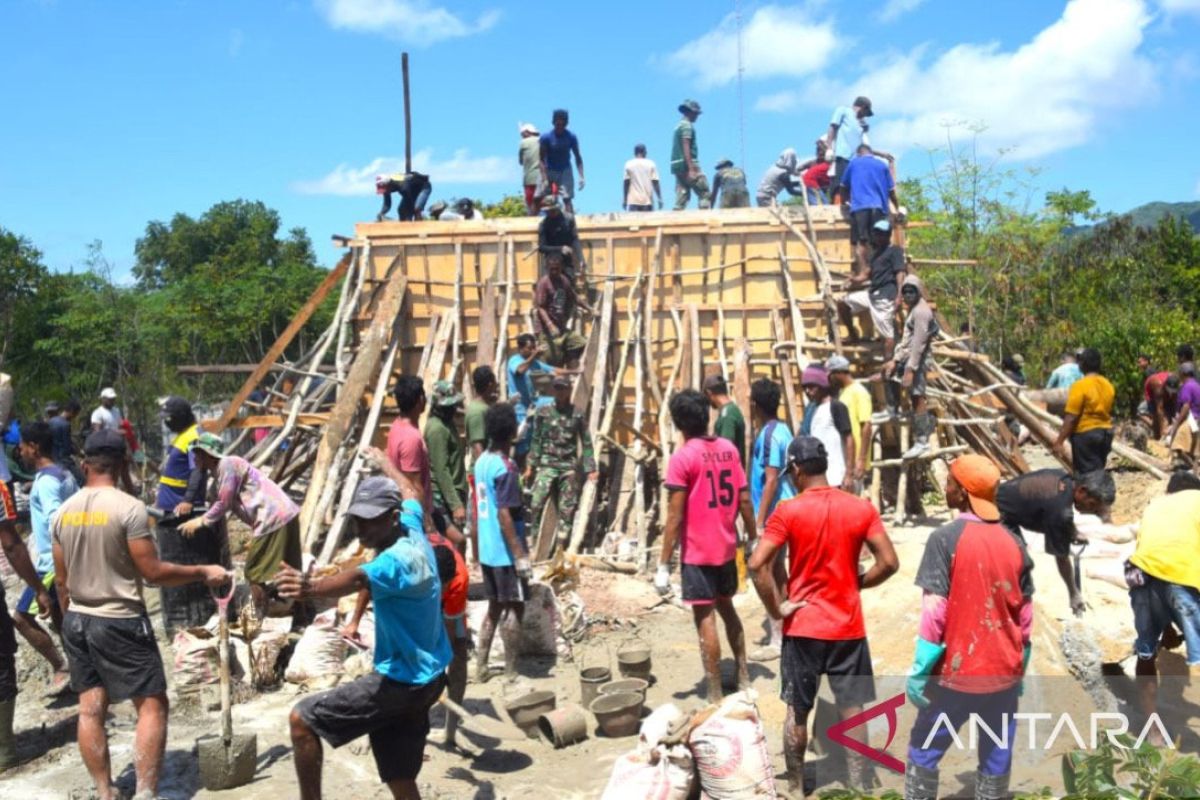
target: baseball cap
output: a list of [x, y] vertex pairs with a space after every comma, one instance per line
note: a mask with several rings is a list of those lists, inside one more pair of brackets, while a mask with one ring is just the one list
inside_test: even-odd
[[534, 124], [526, 122], [527, 123], [522, 123], [519, 127], [519, 132], [523, 134], [527, 133], [534, 134], [538, 134], [539, 132], [537, 128]]
[[1001, 477], [999, 469], [990, 459], [978, 454], [965, 454], [955, 459], [949, 466], [950, 473], [967, 494], [971, 510], [983, 520], [993, 522], [1000, 520], [1000, 514], [995, 501], [996, 493]]
[[789, 464], [801, 463], [809, 461], [828, 460], [827, 452], [822, 442], [813, 436], [796, 435], [787, 448], [787, 456]]
[[104, 429], [91, 433], [86, 439], [84, 445], [85, 456], [113, 455], [125, 455], [127, 446], [125, 438], [121, 433], [108, 429]]
[[199, 434], [192, 444], [192, 449], [200, 450], [214, 457], [219, 459], [223, 457], [224, 443], [220, 437], [210, 432], [204, 432]]
[[105, 387], [100, 393], [99, 397], [102, 399], [116, 399], [118, 395], [114, 388], [110, 387]]
[[540, 208], [547, 209], [558, 208], [559, 204], [557, 198], [553, 195], [545, 195], [540, 202]]
[[828, 373], [839, 372], [850, 372], [851, 365], [848, 359], [840, 355], [833, 355], [825, 361], [825, 369]]
[[459, 405], [463, 402], [464, 398], [462, 394], [456, 391], [453, 383], [448, 380], [438, 380], [433, 387], [432, 400], [432, 405], [436, 407], [446, 407]]
[[192, 410], [189, 402], [184, 398], [177, 396], [168, 396], [161, 402], [161, 411], [164, 416], [169, 417], [178, 416], [186, 414]]
[[401, 494], [398, 486], [390, 479], [384, 476], [370, 476], [361, 481], [356, 490], [348, 511], [350, 515], [364, 519], [374, 519], [385, 513], [396, 510], [401, 506]]
[[1196, 376], [1196, 366], [1194, 362], [1188, 361], [1180, 364], [1178, 370], [1181, 375], [1190, 376]]
[[725, 378], [719, 373], [714, 373], [706, 377], [703, 382], [702, 388], [707, 391], [722, 391], [727, 389], [727, 384]]
[[44, 414], [49, 415], [56, 415], [61, 411], [61, 407], [58, 401], [49, 401], [44, 407]]
[[803, 370], [801, 384], [804, 386], [814, 385], [825, 388], [829, 387], [828, 375], [825, 369], [817, 365], [810, 365]]
[[558, 375], [553, 377], [552, 382], [552, 388], [571, 388], [572, 384], [571, 379], [565, 375]]
[[865, 96], [858, 96], [852, 105], [864, 108], [864, 116], [873, 116], [872, 105], [870, 99]]
[[880, 219], [873, 225], [873, 229], [878, 231], [891, 233], [891, 224], [889, 220], [885, 219]]
[[686, 99], [679, 105], [678, 109], [681, 113], [686, 111], [697, 114], [701, 114], [701, 108], [699, 103], [693, 99]]

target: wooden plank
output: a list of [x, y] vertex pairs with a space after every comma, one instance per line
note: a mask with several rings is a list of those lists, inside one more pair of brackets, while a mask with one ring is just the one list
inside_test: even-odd
[[[733, 397], [744, 417], [748, 433], [752, 425], [752, 417], [750, 405], [750, 387], [751, 383], [750, 368], [751, 348], [745, 338], [740, 338], [735, 341], [733, 357]], [[747, 462], [748, 453], [742, 453], [743, 465]], [[747, 436], [747, 448], [753, 437]]]
[[497, 245], [496, 263], [492, 274], [486, 282], [486, 287], [482, 289], [480, 294], [479, 335], [476, 350], [476, 366], [487, 365], [498, 367], [494, 359], [497, 330], [496, 290], [504, 270], [505, 240], [501, 238]]
[[[286, 425], [286, 417], [279, 415], [256, 415], [237, 419], [228, 426], [229, 429], [278, 428]], [[331, 416], [327, 413], [299, 413], [296, 421], [301, 425], [315, 426], [324, 424]]]
[[700, 345], [700, 327], [698, 310], [696, 304], [690, 302], [687, 306], [687, 317], [689, 321], [691, 368], [691, 380], [686, 384], [686, 388], [700, 389], [704, 378], [702, 363], [702, 353]]
[[307, 493], [300, 513], [301, 527], [306, 549], [310, 547], [317, 531], [314, 516], [336, 455], [346, 438], [368, 384], [375, 376], [383, 356], [383, 348], [391, 338], [391, 333], [398, 320], [398, 314], [407, 289], [407, 279], [401, 276], [386, 288], [379, 302], [376, 320], [367, 331], [325, 426]]
[[291, 321], [235, 395], [223, 415], [217, 421], [205, 421], [202, 425], [205, 429], [215, 433], [223, 431], [237, 416], [239, 411], [250, 395], [277, 363], [290, 343], [324, 301], [330, 292], [345, 276], [353, 257], [353, 250], [344, 254], [334, 269], [330, 271]]
[[[795, 385], [796, 378], [793, 373], [791, 359], [787, 354], [787, 350], [781, 349], [777, 352], [777, 357], [780, 374], [780, 380], [783, 390], [791, 431], [799, 430], [802, 417], [802, 409], [797, 397]], [[778, 312], [773, 311], [771, 315], [772, 324], [778, 338], [782, 341], [785, 336], [783, 324]]]

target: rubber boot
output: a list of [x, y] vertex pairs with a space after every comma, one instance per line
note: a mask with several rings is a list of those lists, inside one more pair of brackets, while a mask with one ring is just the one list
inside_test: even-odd
[[976, 771], [975, 800], [1007, 800], [1009, 795], [1010, 772], [998, 775], [991, 775]]
[[932, 770], [910, 763], [906, 767], [904, 795], [905, 800], [936, 800], [938, 794], [939, 770]]
[[16, 740], [13, 724], [15, 709], [15, 698], [0, 702], [0, 774], [17, 765]]

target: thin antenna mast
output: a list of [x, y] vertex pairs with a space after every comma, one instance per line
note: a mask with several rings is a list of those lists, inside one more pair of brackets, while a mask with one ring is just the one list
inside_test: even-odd
[[739, 142], [741, 166], [745, 170], [746, 164], [745, 126], [743, 84], [744, 63], [743, 58], [743, 38], [741, 0], [735, 0], [735, 16], [737, 31], [737, 86], [739, 129]]

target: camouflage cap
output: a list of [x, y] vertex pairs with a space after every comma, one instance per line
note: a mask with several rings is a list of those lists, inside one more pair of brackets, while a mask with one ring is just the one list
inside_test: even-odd
[[447, 407], [459, 405], [464, 401], [464, 396], [457, 391], [453, 383], [447, 380], [438, 380], [434, 386], [432, 396], [432, 405], [436, 407]]

